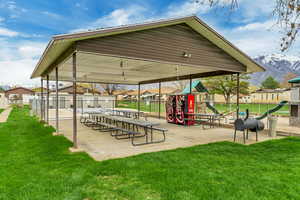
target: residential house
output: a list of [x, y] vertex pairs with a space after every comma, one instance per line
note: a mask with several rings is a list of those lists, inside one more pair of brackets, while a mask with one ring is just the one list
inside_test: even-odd
[[291, 91], [290, 89], [284, 89], [278, 88], [280, 89], [260, 89], [252, 93], [251, 94], [251, 102], [254, 103], [278, 103], [283, 100], [290, 101]]
[[17, 87], [5, 91], [5, 96], [10, 104], [13, 103], [29, 104], [30, 99], [33, 95], [34, 97], [35, 92], [30, 89], [22, 87]]
[[1, 90], [0, 91], [0, 108], [6, 108], [8, 104], [8, 101], [6, 97], [5, 96], [5, 92]]
[[[77, 85], [76, 91], [77, 95], [77, 103], [78, 103], [77, 107], [80, 108], [87, 108], [106, 107], [110, 107], [108, 108], [114, 107], [115, 103], [115, 97], [113, 96], [103, 96], [99, 90], [81, 85]], [[72, 85], [64, 87], [58, 89], [59, 99], [59, 108], [72, 108], [73, 106], [73, 85]], [[56, 91], [51, 91], [49, 95], [50, 95], [49, 107], [51, 108], [55, 108], [56, 102]]]
[[[128, 93], [134, 91], [132, 90], [115, 90], [117, 91], [113, 91], [113, 95], [115, 96], [117, 100], [123, 100], [128, 98]], [[107, 92], [103, 93], [107, 95]]]
[[[153, 88], [155, 89], [145, 89], [140, 91], [140, 94], [141, 100], [146, 101], [151, 101], [158, 100], [159, 98], [159, 89], [157, 88]], [[123, 91], [120, 93], [115, 93], [119, 95], [117, 96], [123, 96], [117, 98], [118, 100], [123, 99], [133, 100], [137, 100], [138, 96], [138, 90], [130, 90], [128, 91]], [[173, 94], [175, 94], [181, 92], [177, 89], [172, 87], [162, 87], [161, 90], [161, 100], [166, 100], [168, 95]]]

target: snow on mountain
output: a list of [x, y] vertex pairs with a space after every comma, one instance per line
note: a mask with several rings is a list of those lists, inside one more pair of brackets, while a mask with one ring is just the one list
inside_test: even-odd
[[290, 72], [293, 73], [300, 75], [300, 57], [287, 55], [279, 54], [268, 54], [266, 55], [261, 55], [254, 57], [254, 60], [258, 63], [262, 65], [266, 70], [265, 72], [260, 72], [252, 74], [250, 80], [251, 84], [256, 85], [260, 85], [262, 81], [266, 79], [269, 76], [273, 76], [277, 81], [281, 82], [286, 74]]

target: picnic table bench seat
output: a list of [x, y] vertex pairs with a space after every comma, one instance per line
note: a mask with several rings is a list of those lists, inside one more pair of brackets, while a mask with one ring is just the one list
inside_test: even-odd
[[[80, 118], [80, 122], [89, 127], [92, 127], [92, 129], [102, 131], [109, 131], [111, 135], [117, 139], [131, 139], [132, 146], [136, 146], [154, 143], [164, 142], [166, 138], [165, 134], [168, 130], [164, 128], [157, 127], [158, 123], [154, 123], [137, 119], [131, 119], [124, 116], [119, 116], [111, 115], [100, 113], [92, 113], [88, 116], [84, 116]], [[158, 132], [162, 134], [163, 138], [159, 140], [154, 140], [153, 136], [153, 132]], [[137, 142], [136, 139], [141, 137], [145, 137], [145, 142]]]
[[[168, 131], [167, 129], [159, 127], [147, 126], [145, 126], [145, 142], [138, 143], [134, 140], [139, 137], [141, 136], [132, 135], [131, 140], [131, 142], [133, 146], [137, 146], [149, 144], [160, 143], [165, 141], [166, 137], [165, 133]], [[153, 131], [157, 131], [162, 133], [163, 138], [160, 140], [154, 140], [153, 137]], [[148, 131], [150, 131], [150, 141], [149, 138]]]

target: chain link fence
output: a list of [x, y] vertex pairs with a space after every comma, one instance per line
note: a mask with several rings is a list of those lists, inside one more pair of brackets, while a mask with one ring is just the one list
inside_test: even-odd
[[[87, 111], [96, 110], [99, 108], [106, 108], [113, 109], [117, 108], [138, 110], [138, 100], [111, 100], [113, 99], [100, 100], [102, 99], [84, 100], [78, 97], [77, 102], [77, 113], [83, 113]], [[162, 100], [160, 102], [157, 100], [140, 100], [140, 110], [147, 113], [151, 116], [159, 116], [159, 106], [160, 108], [161, 117], [165, 115], [165, 107], [166, 101]], [[251, 115], [258, 116], [263, 114], [273, 108], [277, 106], [277, 104], [261, 103], [240, 103], [240, 115], [243, 116], [248, 108]], [[210, 104], [214, 107], [221, 113], [226, 115], [235, 114], [237, 109], [237, 103], [229, 103], [229, 104], [217, 102], [211, 102]], [[32, 113], [36, 115], [40, 115], [41, 109], [41, 98], [35, 99], [30, 99], [30, 106], [32, 109]], [[73, 100], [67, 100], [63, 97], [59, 97], [58, 105], [59, 109], [73, 109]], [[208, 108], [204, 102], [195, 101], [195, 113], [212, 113], [212, 111]], [[288, 117], [290, 114], [290, 105], [286, 104], [279, 110], [271, 114], [277, 116]], [[49, 109], [56, 109], [56, 100], [49, 100]], [[46, 103], [48, 103], [44, 97], [44, 105], [47, 109]]]

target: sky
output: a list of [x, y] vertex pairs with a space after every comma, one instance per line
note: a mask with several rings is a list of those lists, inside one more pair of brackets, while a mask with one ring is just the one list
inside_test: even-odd
[[[90, 29], [101, 28], [161, 19], [191, 15], [195, 14], [231, 42], [243, 51], [252, 57], [263, 54], [280, 53], [280, 32], [272, 15], [275, 0], [240, 0], [237, 8], [231, 13], [226, 7], [226, 0], [220, 0], [225, 3], [221, 6], [212, 8], [207, 5], [196, 3], [191, 0], [62, 0], [58, 1], [52, 0], [29, 0], [0, 0], [0, 84], [34, 86], [39, 84], [39, 79], [31, 80], [30, 76], [39, 58], [53, 35], [82, 31]], [[286, 54], [292, 55], [296, 55], [299, 51], [300, 46], [296, 43]]]

